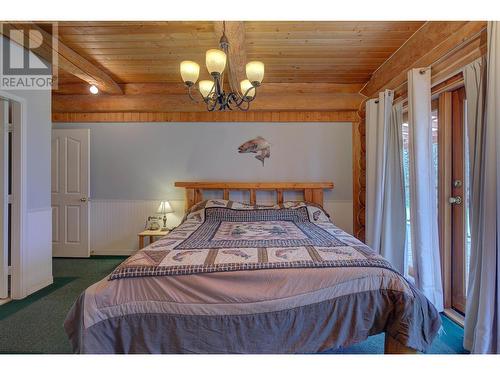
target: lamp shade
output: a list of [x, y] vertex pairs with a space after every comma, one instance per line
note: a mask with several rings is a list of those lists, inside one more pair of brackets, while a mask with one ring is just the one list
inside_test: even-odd
[[252, 61], [246, 64], [246, 74], [249, 81], [253, 83], [256, 82], [259, 84], [261, 83], [264, 77], [264, 65], [262, 62], [258, 61]]
[[243, 80], [240, 82], [241, 94], [245, 97], [249, 98], [253, 98], [255, 95], [255, 89], [251, 82], [247, 79], [248, 80]]
[[170, 203], [167, 201], [162, 201], [159, 206], [157, 210], [157, 213], [160, 214], [165, 215], [165, 214], [174, 212], [171, 207]]
[[206, 64], [209, 74], [215, 73], [222, 74], [225, 68], [226, 62], [226, 55], [223, 51], [216, 49], [209, 49], [206, 53]]
[[199, 90], [203, 98], [208, 98], [207, 97], [210, 93], [211, 92], [214, 85], [214, 82], [210, 80], [203, 80], [199, 82]]
[[180, 71], [183, 82], [188, 83], [188, 82], [193, 84], [197, 81], [199, 74], [200, 67], [199, 66], [196, 62], [190, 61], [182, 61], [180, 64]]

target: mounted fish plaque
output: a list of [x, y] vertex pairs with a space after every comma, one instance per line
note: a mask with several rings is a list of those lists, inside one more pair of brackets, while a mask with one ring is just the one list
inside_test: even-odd
[[240, 153], [256, 153], [255, 158], [261, 161], [264, 167], [264, 162], [265, 158], [270, 158], [270, 148], [271, 144], [267, 140], [260, 136], [259, 136], [254, 139], [248, 141], [239, 146], [238, 151]]

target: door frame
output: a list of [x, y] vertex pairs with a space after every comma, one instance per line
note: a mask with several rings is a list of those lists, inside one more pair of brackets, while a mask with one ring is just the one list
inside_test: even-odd
[[[451, 268], [452, 270], [452, 293], [451, 300], [453, 308], [465, 314], [466, 294], [465, 245], [466, 230], [465, 226], [466, 206], [467, 202], [465, 188], [465, 138], [466, 126], [464, 118], [466, 112], [465, 103], [465, 87], [463, 86], [452, 92], [452, 117], [453, 121], [452, 144], [452, 156], [453, 160], [452, 169], [452, 177], [461, 181], [460, 186], [452, 186], [452, 196], [462, 196], [462, 204], [452, 206], [452, 245], [453, 247]], [[461, 147], [455, 147], [460, 143]]]
[[24, 249], [27, 242], [26, 233], [27, 209], [26, 211], [27, 193], [27, 147], [26, 143], [27, 115], [27, 101], [23, 98], [8, 92], [0, 90], [0, 97], [16, 103], [20, 106], [19, 111], [20, 119], [19, 123], [17, 137], [13, 139], [13, 148], [12, 157], [13, 161], [12, 174], [12, 192], [18, 191], [18, 194], [13, 194], [12, 207], [11, 240], [11, 294], [10, 298], [15, 299], [25, 298], [25, 293], [23, 280], [24, 264]]
[[[453, 137], [457, 137], [457, 123], [459, 118], [463, 118], [463, 108], [458, 105], [458, 99], [465, 97], [463, 77], [454, 84], [438, 94], [438, 139], [439, 155], [438, 166], [439, 170], [438, 177], [439, 181], [438, 188], [438, 217], [443, 293], [445, 314], [457, 323], [463, 326], [463, 315], [455, 308], [457, 278], [463, 278], [463, 272], [457, 275], [455, 269], [458, 256], [451, 251], [457, 239], [457, 234], [454, 227], [459, 219], [464, 219], [454, 211], [452, 205], [448, 202], [448, 198], [457, 194], [461, 196], [465, 205], [464, 192], [452, 186], [452, 180], [455, 173], [453, 162], [454, 157], [458, 156], [457, 151], [453, 146]], [[461, 123], [462, 132], [467, 131]], [[464, 188], [463, 184], [460, 189]]]
[[451, 257], [452, 239], [451, 235], [452, 219], [452, 210], [448, 200], [452, 193], [451, 189], [452, 171], [452, 154], [451, 141], [446, 141], [451, 139], [452, 129], [452, 91], [447, 91], [440, 94], [438, 99], [439, 103], [438, 112], [438, 145], [439, 149], [438, 166], [439, 170], [438, 177], [438, 223], [440, 236], [439, 236], [441, 260], [442, 282], [443, 286], [444, 306], [445, 309], [450, 309], [452, 304], [451, 299], [451, 292], [452, 288], [451, 283]]

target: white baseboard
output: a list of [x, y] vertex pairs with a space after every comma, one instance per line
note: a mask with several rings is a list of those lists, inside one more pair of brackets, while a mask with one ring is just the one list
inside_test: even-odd
[[134, 249], [101, 249], [97, 250], [91, 250], [90, 256], [127, 256], [131, 255], [134, 251], [137, 251]]
[[23, 298], [35, 292], [52, 284], [53, 284], [53, 277], [51, 277], [39, 283], [28, 288], [24, 297], [21, 298]]

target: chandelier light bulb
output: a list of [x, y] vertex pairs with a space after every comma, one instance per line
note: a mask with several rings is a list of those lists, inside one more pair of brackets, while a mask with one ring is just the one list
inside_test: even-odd
[[222, 50], [216, 49], [211, 49], [206, 51], [206, 65], [209, 73], [212, 75], [215, 73], [221, 75], [225, 69], [227, 56]]
[[203, 80], [199, 82], [199, 90], [203, 98], [207, 98], [212, 90], [213, 86], [214, 86], [214, 82], [210, 80]]
[[183, 81], [186, 85], [191, 86], [198, 80], [200, 67], [199, 66], [196, 62], [190, 61], [182, 61], [180, 64], [180, 71]]
[[253, 98], [255, 95], [255, 88], [252, 84], [247, 78], [246, 80], [242, 80], [240, 83], [241, 93], [245, 98]]
[[94, 95], [98, 94], [99, 90], [95, 85], [91, 85], [89, 88], [90, 93]]
[[264, 65], [262, 62], [258, 61], [252, 61], [246, 64], [246, 74], [249, 81], [253, 84], [260, 85], [264, 77]]

